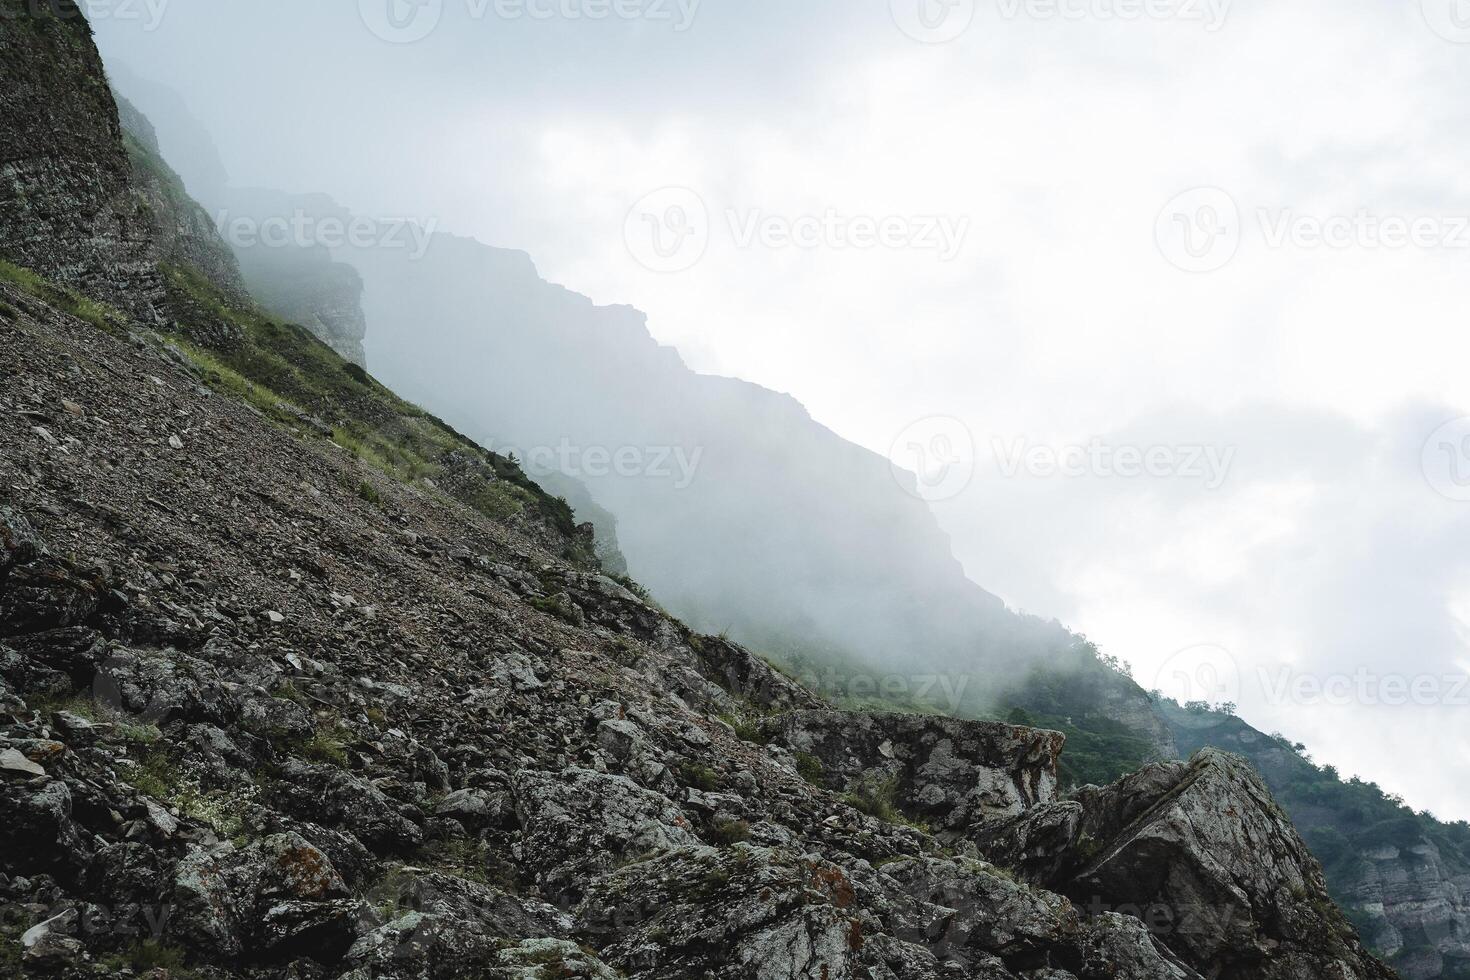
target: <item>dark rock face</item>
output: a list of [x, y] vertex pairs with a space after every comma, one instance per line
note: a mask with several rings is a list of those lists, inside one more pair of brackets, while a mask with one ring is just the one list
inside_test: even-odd
[[1456, 978], [1470, 969], [1470, 837], [1462, 827], [1443, 824], [1426, 814], [1417, 814], [1385, 797], [1373, 787], [1340, 783], [1336, 774], [1318, 767], [1288, 740], [1261, 733], [1237, 718], [1171, 707], [1166, 715], [1184, 746], [1214, 745], [1247, 758], [1303, 832], [1303, 836], [1324, 863], [1331, 891], [1362, 931], [1364, 940], [1409, 980]]
[[816, 711], [792, 711], [773, 721], [779, 743], [820, 762], [819, 783], [837, 791], [882, 787], [901, 811], [924, 820], [939, 831], [963, 836], [976, 827], [1019, 814], [1055, 799], [1057, 763], [1064, 741], [1061, 735], [998, 724], [916, 716]]
[[126, 136], [135, 194], [140, 195], [153, 223], [151, 252], [156, 263], [193, 269], [237, 299], [245, 298], [246, 292], [235, 257], [220, 238], [213, 221], [204, 209], [189, 197], [179, 176], [163, 161], [152, 125], [133, 105], [120, 95], [115, 95], [124, 132]]
[[117, 107], [107, 85], [88, 24], [72, 0], [36, 4], [23, 0], [0, 1], [0, 51], [4, 52], [4, 85], [0, 87], [0, 253], [14, 262], [141, 314], [148, 312], [161, 296], [161, 280], [150, 255], [151, 219], [131, 185], [130, 166], [121, 141]]
[[982, 852], [1044, 887], [1057, 889], [1091, 911], [1125, 910], [1148, 921], [1166, 944], [1184, 960], [1221, 978], [1367, 978], [1393, 975], [1366, 952], [1329, 899], [1322, 871], [1260, 780], [1242, 759], [1206, 749], [1189, 763], [1152, 766], [1108, 788], [1086, 787], [1072, 801], [1035, 809], [980, 835]]

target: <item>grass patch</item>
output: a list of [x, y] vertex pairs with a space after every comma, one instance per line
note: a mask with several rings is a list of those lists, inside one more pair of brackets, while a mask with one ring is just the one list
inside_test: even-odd
[[685, 785], [703, 792], [713, 792], [717, 790], [720, 784], [719, 776], [714, 770], [703, 764], [685, 761], [681, 763], [678, 768], [680, 777]]
[[128, 318], [114, 308], [85, 296], [71, 289], [57, 285], [30, 270], [0, 259], [0, 280], [11, 284], [48, 304], [113, 335], [125, 336]]
[[770, 738], [763, 730], [759, 721], [748, 716], [725, 713], [718, 717], [732, 728], [737, 736], [743, 741], [754, 744], [764, 746], [769, 744]]
[[[412, 484], [428, 478], [456, 498], [498, 522], [532, 511], [564, 534], [568, 541], [568, 557], [593, 565], [597, 560], [577, 541], [575, 516], [569, 504], [544, 492], [510, 459], [483, 449], [438, 418], [401, 399], [372, 379], [361, 367], [347, 361], [301, 326], [279, 323], [254, 308], [242, 308], [195, 270], [185, 266], [166, 266], [165, 271], [172, 311], [188, 332], [181, 345], [215, 385], [244, 398], [265, 415], [295, 427], [302, 422], [294, 413], [330, 421], [332, 441], [363, 463], [399, 481]], [[200, 339], [223, 335], [238, 338], [233, 342], [203, 349]]]
[[861, 780], [844, 796], [844, 800], [855, 809], [884, 822], [897, 824], [903, 822], [903, 816], [896, 804], [898, 781], [896, 777], [883, 778], [869, 777]]
[[545, 614], [561, 620], [571, 625], [581, 625], [583, 620], [577, 610], [561, 593], [549, 598], [533, 598], [527, 601], [532, 607]]
[[419, 863], [455, 877], [481, 884], [498, 887], [513, 893], [517, 887], [513, 868], [484, 840], [468, 837], [455, 837], [447, 840], [433, 842], [421, 848], [418, 855]]
[[368, 482], [365, 480], [359, 483], [357, 490], [357, 496], [362, 500], [376, 507], [381, 507], [383, 502], [381, 494]]
[[797, 772], [807, 783], [820, 788], [824, 785], [825, 770], [821, 760], [814, 755], [804, 752], [797, 752], [795, 755]]
[[130, 716], [105, 705], [100, 705], [89, 696], [74, 696], [65, 698], [44, 698], [34, 701], [34, 709], [43, 714], [68, 713], [100, 726], [109, 726], [118, 740], [134, 745], [153, 745], [162, 739], [162, 731], [154, 724], [140, 724], [130, 720]]
[[156, 940], [144, 940], [118, 953], [105, 957], [101, 962], [111, 975], [128, 971], [140, 975], [163, 969], [171, 980], [191, 980], [199, 975], [185, 967], [185, 954], [181, 949], [163, 944]]
[[725, 846], [729, 846], [749, 840], [751, 832], [750, 824], [743, 820], [722, 819], [715, 822], [710, 833], [710, 838], [713, 843]]
[[294, 754], [310, 761], [342, 768], [348, 765], [347, 748], [356, 741], [355, 733], [338, 722], [319, 727], [311, 737], [296, 747]]
[[181, 787], [182, 779], [176, 766], [164, 750], [154, 750], [143, 755], [138, 761], [138, 766], [124, 775], [125, 781], [144, 794], [162, 801], [171, 801]]

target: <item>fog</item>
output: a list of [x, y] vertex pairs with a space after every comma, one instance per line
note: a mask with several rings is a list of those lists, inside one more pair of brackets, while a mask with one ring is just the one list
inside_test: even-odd
[[[1234, 674], [1217, 693], [1233, 695], [1248, 722], [1311, 744], [1317, 756], [1448, 817], [1470, 817], [1467, 654], [1470, 426], [1441, 428], [1468, 413], [1466, 305], [1465, 46], [1436, 3], [1175, 4], [1177, 16], [1123, 21], [1097, 5], [980, 5], [971, 24], [947, 43], [920, 43], [901, 3], [727, 1], [632, 5], [638, 16], [593, 19], [585, 6], [428, 3], [435, 20], [385, 20], [381, 3], [172, 3], [151, 18], [91, 17], [118, 84], [155, 119], [166, 156], [211, 210], [286, 218], [331, 213], [378, 217], [433, 237], [379, 231], [363, 248], [306, 248], [362, 275], [368, 368], [475, 437], [536, 467], [575, 471], [615, 532], [632, 574], [695, 624], [786, 653], [796, 636], [811, 655], [857, 654], [880, 670], [1004, 673], [1069, 641], [1061, 631], [1003, 608], [1059, 619], [1135, 665], [1140, 684], [1167, 687], [1201, 644], [1226, 649]], [[1224, 217], [1229, 256], [1171, 236], [1171, 201], [1194, 188], [1223, 189], [1185, 198], [1185, 217]], [[1280, 687], [1281, 675], [1323, 682], [1359, 677], [1340, 699]], [[1395, 244], [1383, 222], [1429, 222], [1417, 243]], [[1382, 691], [1393, 679], [1435, 685], [1406, 702]], [[692, 252], [668, 219], [695, 217]]]

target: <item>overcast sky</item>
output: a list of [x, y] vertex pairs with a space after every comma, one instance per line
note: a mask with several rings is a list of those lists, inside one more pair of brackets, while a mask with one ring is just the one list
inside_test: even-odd
[[697, 370], [739, 376], [795, 395], [840, 435], [914, 466], [949, 457], [950, 469], [929, 469], [934, 506], [971, 576], [1019, 608], [1061, 619], [1128, 661], [1145, 687], [1239, 702], [1247, 721], [1310, 744], [1316, 755], [1448, 818], [1470, 818], [1470, 421], [1470, 332], [1464, 322], [1470, 296], [1470, 9], [1442, 0], [702, 0], [159, 0], [92, 15], [105, 56], [180, 91], [211, 128], [236, 183], [330, 193], [356, 211], [407, 217], [530, 253], [544, 274], [600, 301], [633, 303]]

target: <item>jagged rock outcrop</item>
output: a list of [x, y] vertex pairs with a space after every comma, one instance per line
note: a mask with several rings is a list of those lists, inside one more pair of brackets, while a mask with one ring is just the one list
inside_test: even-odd
[[[323, 194], [289, 194], [259, 189], [233, 189], [222, 192], [218, 221], [233, 248], [251, 295], [272, 314], [306, 327], [346, 359], [361, 365], [366, 364], [363, 342], [368, 330], [362, 304], [364, 284], [356, 268], [334, 260], [327, 242], [345, 239], [354, 216]], [[231, 232], [237, 226], [246, 230], [240, 233]]]
[[1022, 814], [1038, 804], [1053, 802], [1057, 792], [1057, 764], [1065, 740], [1059, 734], [1004, 725], [921, 716], [822, 711], [791, 711], [770, 722], [778, 744], [814, 760], [811, 779], [839, 792], [883, 792], [901, 812], [922, 820], [943, 835], [962, 837], [989, 823]]
[[1204, 745], [1217, 745], [1249, 759], [1324, 865], [1331, 892], [1361, 931], [1365, 942], [1410, 980], [1435, 980], [1470, 974], [1470, 826], [1442, 823], [1427, 813], [1417, 813], [1370, 784], [1341, 778], [1336, 770], [1314, 764], [1303, 748], [1284, 738], [1259, 732], [1237, 717], [1163, 703], [1164, 713], [1181, 744], [1191, 749]]
[[1407, 847], [1387, 845], [1362, 852], [1350, 877], [1345, 873], [1342, 888], [1366, 921], [1364, 938], [1373, 948], [1395, 958], [1396, 968], [1409, 980], [1423, 980], [1470, 971], [1470, 870], [1452, 864], [1432, 841], [1424, 840]]
[[987, 830], [980, 839], [982, 853], [1037, 884], [1060, 891], [1091, 911], [1124, 910], [1147, 921], [1179, 957], [1227, 980], [1387, 977], [1393, 975], [1367, 953], [1329, 898], [1321, 869], [1259, 778], [1241, 758], [1206, 749], [1187, 764], [1156, 764], [1107, 788], [1085, 787], [1072, 800], [1037, 808]]
[[[227, 262], [208, 254], [191, 263], [217, 282], [236, 282], [272, 315], [307, 328], [350, 362], [366, 366], [363, 344], [367, 326], [362, 304], [363, 282], [354, 267], [333, 259], [330, 246], [364, 232], [352, 230], [354, 217], [325, 194], [295, 194], [260, 188], [234, 187], [207, 131], [191, 114], [178, 94], [121, 66], [113, 73], [124, 128], [160, 162], [166, 158], [182, 172], [189, 226], [202, 219]], [[160, 139], [155, 123], [166, 131], [166, 140]], [[162, 167], [176, 181], [170, 166]], [[214, 268], [225, 277], [215, 279]]]

